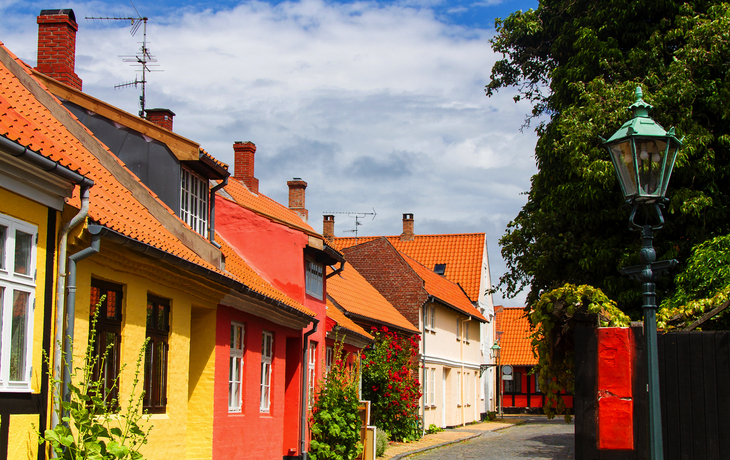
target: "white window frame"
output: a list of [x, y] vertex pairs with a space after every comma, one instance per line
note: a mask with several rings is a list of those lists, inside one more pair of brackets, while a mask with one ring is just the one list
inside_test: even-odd
[[334, 360], [334, 350], [332, 346], [326, 346], [326, 371], [328, 374], [332, 367]]
[[244, 360], [245, 342], [245, 327], [243, 323], [232, 321], [231, 326], [229, 369], [228, 409], [232, 413], [240, 413], [242, 409], [242, 381]]
[[423, 391], [423, 403], [425, 408], [429, 408], [430, 406], [429, 395], [429, 382], [428, 377], [430, 370], [429, 368], [424, 368]]
[[208, 224], [209, 182], [201, 176], [182, 165], [181, 170], [181, 176], [180, 217], [185, 222], [195, 231], [205, 238], [208, 236]]
[[462, 380], [461, 382], [462, 377], [462, 373], [459, 371], [457, 371], [457, 406], [460, 407], [462, 406]]
[[425, 312], [425, 317], [424, 322], [425, 330], [432, 332], [435, 332], [435, 314], [436, 308], [435, 304], [431, 304], [424, 307], [426, 311]]
[[[13, 391], [30, 391], [32, 368], [33, 340], [33, 320], [35, 305], [36, 274], [38, 227], [29, 223], [16, 219], [6, 215], [0, 214], [0, 225], [6, 228], [5, 233], [0, 240], [0, 291], [0, 392]], [[13, 326], [15, 307], [15, 292], [26, 294], [28, 300], [25, 306], [25, 319], [23, 343], [13, 344]], [[16, 256], [15, 244], [17, 232], [21, 232], [30, 236], [31, 244], [28, 265], [25, 273], [15, 272]], [[20, 358], [22, 367], [20, 378], [11, 380], [11, 365], [14, 345], [21, 345], [23, 354]]]
[[465, 387], [466, 387], [464, 392], [465, 398], [465, 404], [468, 408], [469, 407], [471, 406], [470, 399], [471, 399], [470, 395], [471, 379], [471, 374], [470, 372], [466, 372], [464, 376], [465, 380]]
[[456, 339], [457, 341], [461, 341], [461, 335], [462, 321], [460, 317], [457, 317], [456, 320]]
[[436, 407], [436, 401], [435, 396], [436, 392], [435, 383], [436, 368], [431, 368], [430, 371], [430, 383], [429, 387], [430, 395], [430, 401], [431, 407]]
[[308, 366], [307, 382], [308, 388], [308, 409], [312, 407], [314, 400], [315, 381], [316, 375], [315, 376], [317, 347], [318, 343], [310, 341], [309, 345]]
[[471, 321], [465, 321], [463, 326], [462, 326], [464, 329], [464, 339], [467, 344], [469, 344], [469, 326]]
[[305, 289], [307, 294], [321, 300], [323, 299], [324, 285], [324, 268], [323, 264], [316, 262], [310, 258], [306, 258], [305, 267]]
[[262, 331], [262, 342], [261, 365], [261, 382], [260, 405], [260, 412], [270, 413], [271, 393], [272, 364], [274, 341], [273, 333], [268, 331]]

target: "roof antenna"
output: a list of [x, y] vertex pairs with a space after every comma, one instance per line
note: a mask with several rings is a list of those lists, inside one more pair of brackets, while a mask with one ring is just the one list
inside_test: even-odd
[[131, 22], [131, 28], [130, 33], [133, 37], [141, 26], [139, 25], [143, 25], [143, 40], [140, 52], [133, 56], [127, 55], [119, 55], [123, 58], [123, 62], [131, 62], [133, 66], [138, 66], [137, 71], [141, 70], [142, 74], [141, 81], [136, 75], [134, 80], [129, 82], [118, 84], [114, 86], [115, 89], [132, 86], [141, 85], [142, 93], [140, 97], [140, 107], [139, 116], [145, 119], [146, 93], [146, 73], [160, 70], [152, 70], [151, 67], [158, 67], [158, 65], [149, 65], [157, 60], [151, 53], [147, 45], [147, 37], [146, 27], [148, 18], [141, 16], [131, 0], [129, 1], [137, 14], [137, 17], [87, 17], [84, 19], [99, 20], [126, 20]]
[[353, 230], [347, 230], [343, 232], [350, 232], [355, 234], [355, 244], [358, 244], [357, 236], [358, 234], [358, 226], [364, 225], [359, 221], [363, 218], [369, 215], [373, 216], [371, 220], [372, 222], [377, 215], [373, 207], [373, 212], [325, 212], [322, 214], [346, 214], [350, 217], [355, 218], [355, 226]]

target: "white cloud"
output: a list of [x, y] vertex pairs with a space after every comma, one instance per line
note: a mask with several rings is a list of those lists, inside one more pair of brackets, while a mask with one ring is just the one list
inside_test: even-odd
[[[483, 89], [496, 58], [487, 41], [493, 32], [444, 23], [429, 8], [367, 2], [343, 4], [312, 0], [274, 4], [247, 1], [231, 9], [205, 10], [185, 7], [162, 18], [151, 17], [148, 27], [149, 46], [163, 71], [148, 76], [147, 107], [166, 107], [176, 112], [175, 131], [191, 139], [224, 162], [232, 164], [232, 142], [252, 140], [258, 147], [256, 172], [262, 192], [286, 204], [286, 181], [296, 176], [308, 181], [307, 204], [314, 229], [320, 229], [323, 211], [377, 211], [378, 217], [360, 227], [361, 234], [399, 234], [403, 212], [414, 212], [418, 233], [448, 233], [483, 231], [488, 233], [494, 281], [505, 271], [496, 244], [508, 221], [518, 213], [535, 169], [533, 155], [535, 134], [518, 132], [529, 106], [514, 103], [506, 92], [488, 100]], [[77, 72], [84, 81], [84, 91], [136, 114], [139, 89], [112, 90], [114, 85], [135, 79], [135, 72], [117, 56], [134, 54], [142, 38], [142, 29], [132, 38], [128, 24], [84, 21], [86, 15], [115, 14], [100, 3], [73, 3], [80, 29], [77, 38]], [[13, 15], [14, 28], [2, 32], [0, 39], [14, 52], [35, 65], [36, 13]], [[338, 220], [337, 233], [343, 235], [350, 223], [344, 218]], [[0, 13], [5, 14], [14, 8], [5, 2], [0, 4]]]

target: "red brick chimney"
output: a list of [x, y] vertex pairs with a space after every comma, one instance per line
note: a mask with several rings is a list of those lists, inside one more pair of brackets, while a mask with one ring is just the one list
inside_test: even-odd
[[335, 217], [334, 215], [323, 215], [323, 232], [322, 234], [326, 239], [331, 240], [335, 237], [334, 233]]
[[155, 108], [151, 109], [145, 109], [147, 120], [153, 123], [170, 131], [174, 130], [173, 129], [173, 118], [175, 115], [175, 113], [168, 109], [160, 108]]
[[400, 237], [401, 241], [414, 241], [414, 219], [412, 213], [403, 213], [403, 232]]
[[305, 206], [305, 190], [308, 184], [300, 178], [295, 178], [291, 181], [288, 181], [287, 184], [289, 188], [289, 208], [297, 213], [301, 217], [304, 222], [308, 222], [308, 212]]
[[244, 183], [249, 190], [255, 194], [259, 194], [259, 181], [254, 176], [254, 167], [256, 147], [254, 143], [250, 142], [235, 141], [233, 145], [234, 153], [234, 178]]
[[75, 72], [76, 33], [78, 29], [73, 9], [56, 9], [54, 10], [42, 10], [37, 19], [38, 29], [37, 70], [42, 73], [61, 82], [80, 90], [82, 89], [82, 82]]

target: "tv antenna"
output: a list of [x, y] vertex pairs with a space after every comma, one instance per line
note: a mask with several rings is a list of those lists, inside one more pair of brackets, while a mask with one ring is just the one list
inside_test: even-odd
[[345, 230], [344, 233], [355, 233], [355, 241], [357, 245], [358, 227], [362, 225], [361, 219], [365, 218], [367, 216], [372, 215], [371, 221], [375, 220], [376, 214], [374, 207], [372, 212], [326, 212], [322, 214], [346, 214], [350, 217], [355, 219], [355, 225], [354, 229], [350, 230]]
[[145, 119], [147, 72], [159, 71], [150, 68], [160, 66], [149, 64], [158, 61], [151, 53], [147, 45], [147, 34], [146, 29], [148, 18], [141, 16], [131, 0], [129, 1], [137, 14], [137, 17], [86, 17], [87, 20], [123, 20], [131, 22], [130, 34], [134, 36], [142, 25], [143, 31], [143, 40], [140, 52], [135, 55], [120, 55], [124, 62], [131, 62], [133, 66], [137, 66], [137, 71], [141, 70], [141, 81], [136, 74], [133, 81], [118, 84], [113, 87], [116, 89], [133, 86], [136, 88], [141, 85], [140, 107], [139, 116]]

